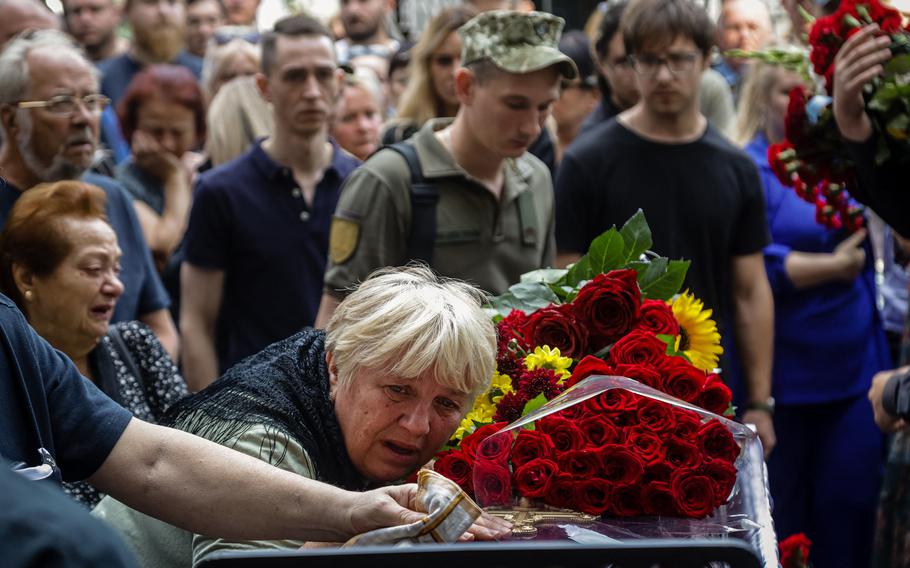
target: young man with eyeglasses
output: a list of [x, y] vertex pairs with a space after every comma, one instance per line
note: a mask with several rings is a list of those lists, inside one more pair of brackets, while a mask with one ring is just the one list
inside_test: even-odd
[[[622, 19], [622, 35], [637, 76], [641, 99], [636, 105], [582, 136], [567, 152], [557, 177], [557, 264], [565, 265], [578, 259], [598, 234], [630, 218], [640, 207], [651, 225], [655, 249], [672, 258], [685, 258], [693, 261], [684, 284], [710, 308], [724, 338], [727, 356], [721, 360], [725, 380], [745, 404], [744, 420], [756, 424], [766, 452], [770, 452], [775, 442], [771, 416], [771, 367], [773, 301], [764, 266], [762, 248], [769, 243], [763, 195], [757, 170], [749, 158], [729, 143], [699, 112], [699, 84], [713, 44], [714, 30], [708, 15], [690, 0], [632, 0]], [[738, 372], [731, 354], [735, 338], [747, 393], [738, 392]]]
[[[54, 30], [44, 30], [12, 40], [0, 55], [0, 119], [2, 123], [4, 144], [0, 148], [0, 168], [4, 179], [0, 186], [0, 230], [13, 205], [22, 193], [40, 183], [79, 178], [104, 189], [107, 196], [107, 215], [123, 251], [121, 279], [126, 290], [118, 301], [112, 322], [138, 320], [149, 325], [172, 356], [176, 356], [179, 342], [174, 324], [168, 311], [170, 301], [157, 273], [130, 199], [121, 185], [112, 179], [86, 172], [91, 165], [97, 148], [100, 116], [110, 100], [98, 92], [97, 71], [69, 37]], [[28, 67], [28, 75], [22, 76], [21, 68]]]
[[240, 360], [314, 323], [319, 305], [328, 248], [330, 222], [346, 178], [360, 163], [328, 137], [329, 122], [335, 109], [343, 75], [337, 65], [330, 33], [314, 19], [302, 14], [281, 19], [262, 39], [261, 71], [256, 78], [261, 95], [271, 104], [275, 127], [270, 137], [257, 143], [239, 158], [202, 174], [197, 182], [185, 242], [186, 258], [181, 271], [181, 329], [185, 343], [182, 358], [184, 376], [192, 390], [203, 388]]

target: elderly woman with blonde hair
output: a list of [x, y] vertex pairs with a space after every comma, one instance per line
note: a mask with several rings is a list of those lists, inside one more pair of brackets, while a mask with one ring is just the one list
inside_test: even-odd
[[[399, 482], [427, 462], [448, 441], [478, 395], [487, 388], [495, 366], [496, 339], [494, 326], [482, 309], [483, 293], [463, 282], [439, 278], [424, 266], [382, 270], [373, 274], [341, 303], [324, 331], [307, 328], [236, 365], [211, 386], [177, 404], [170, 414], [170, 425], [230, 447], [294, 473], [354, 491]], [[128, 543], [147, 565], [188, 565], [217, 550], [261, 548], [296, 548], [305, 543], [286, 541], [235, 542], [190, 534], [132, 511], [115, 501], [105, 500], [96, 511], [124, 533]], [[498, 536], [501, 526], [483, 535]]]

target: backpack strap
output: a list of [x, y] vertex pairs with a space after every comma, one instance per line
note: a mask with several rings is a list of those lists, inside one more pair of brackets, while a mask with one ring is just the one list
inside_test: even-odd
[[385, 147], [400, 154], [405, 160], [409, 168], [411, 179], [411, 186], [410, 197], [412, 213], [411, 218], [411, 225], [407, 249], [407, 260], [417, 260], [432, 266], [437, 224], [436, 209], [439, 198], [439, 192], [437, 186], [426, 181], [423, 175], [419, 157], [413, 144], [397, 143]]

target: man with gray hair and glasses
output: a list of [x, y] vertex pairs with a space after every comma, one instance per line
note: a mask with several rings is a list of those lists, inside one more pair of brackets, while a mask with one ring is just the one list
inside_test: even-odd
[[140, 320], [153, 330], [172, 357], [176, 357], [178, 341], [175, 325], [168, 311], [170, 300], [160, 281], [131, 203], [119, 183], [109, 178], [86, 172], [92, 163], [97, 147], [101, 113], [110, 100], [99, 92], [98, 72], [69, 37], [55, 30], [43, 30], [25, 34], [7, 44], [0, 56], [0, 126], [3, 132], [3, 143], [0, 147], [0, 171], [4, 172], [0, 185], [0, 230], [20, 193], [40, 183], [80, 178], [104, 189], [107, 195], [107, 214], [123, 252], [121, 277], [126, 291], [117, 304], [112, 321]]

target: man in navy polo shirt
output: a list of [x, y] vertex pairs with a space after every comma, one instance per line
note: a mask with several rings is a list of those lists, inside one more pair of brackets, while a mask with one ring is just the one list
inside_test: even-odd
[[[181, 328], [184, 337], [183, 372], [191, 389], [203, 388], [234, 363], [314, 322], [319, 305], [327, 254], [330, 223], [344, 180], [360, 163], [327, 138], [328, 125], [343, 76], [337, 67], [331, 37], [322, 25], [306, 15], [294, 15], [279, 21], [262, 40], [262, 71], [256, 78], [263, 97], [272, 104], [275, 127], [272, 137], [256, 143], [250, 151], [235, 160], [202, 175], [197, 185], [186, 238], [186, 260], [182, 271]], [[220, 321], [217, 348], [215, 338], [216, 321]]]
[[[26, 38], [19, 38], [9, 43], [0, 56], [0, 116], [5, 140], [0, 150], [0, 170], [4, 179], [0, 184], [0, 230], [20, 193], [40, 183], [80, 178], [90, 165], [97, 145], [100, 114], [107, 100], [98, 93], [98, 83], [95, 69], [68, 37], [54, 30], [44, 30]], [[118, 300], [112, 322], [139, 320], [149, 325], [172, 356], [176, 356], [178, 345], [177, 333], [168, 309], [170, 301], [157, 274], [130, 199], [115, 180], [87, 173], [82, 180], [102, 187], [107, 195], [107, 214], [123, 251], [121, 279], [125, 287], [124, 295]], [[24, 67], [28, 70], [27, 76], [20, 73]]]

